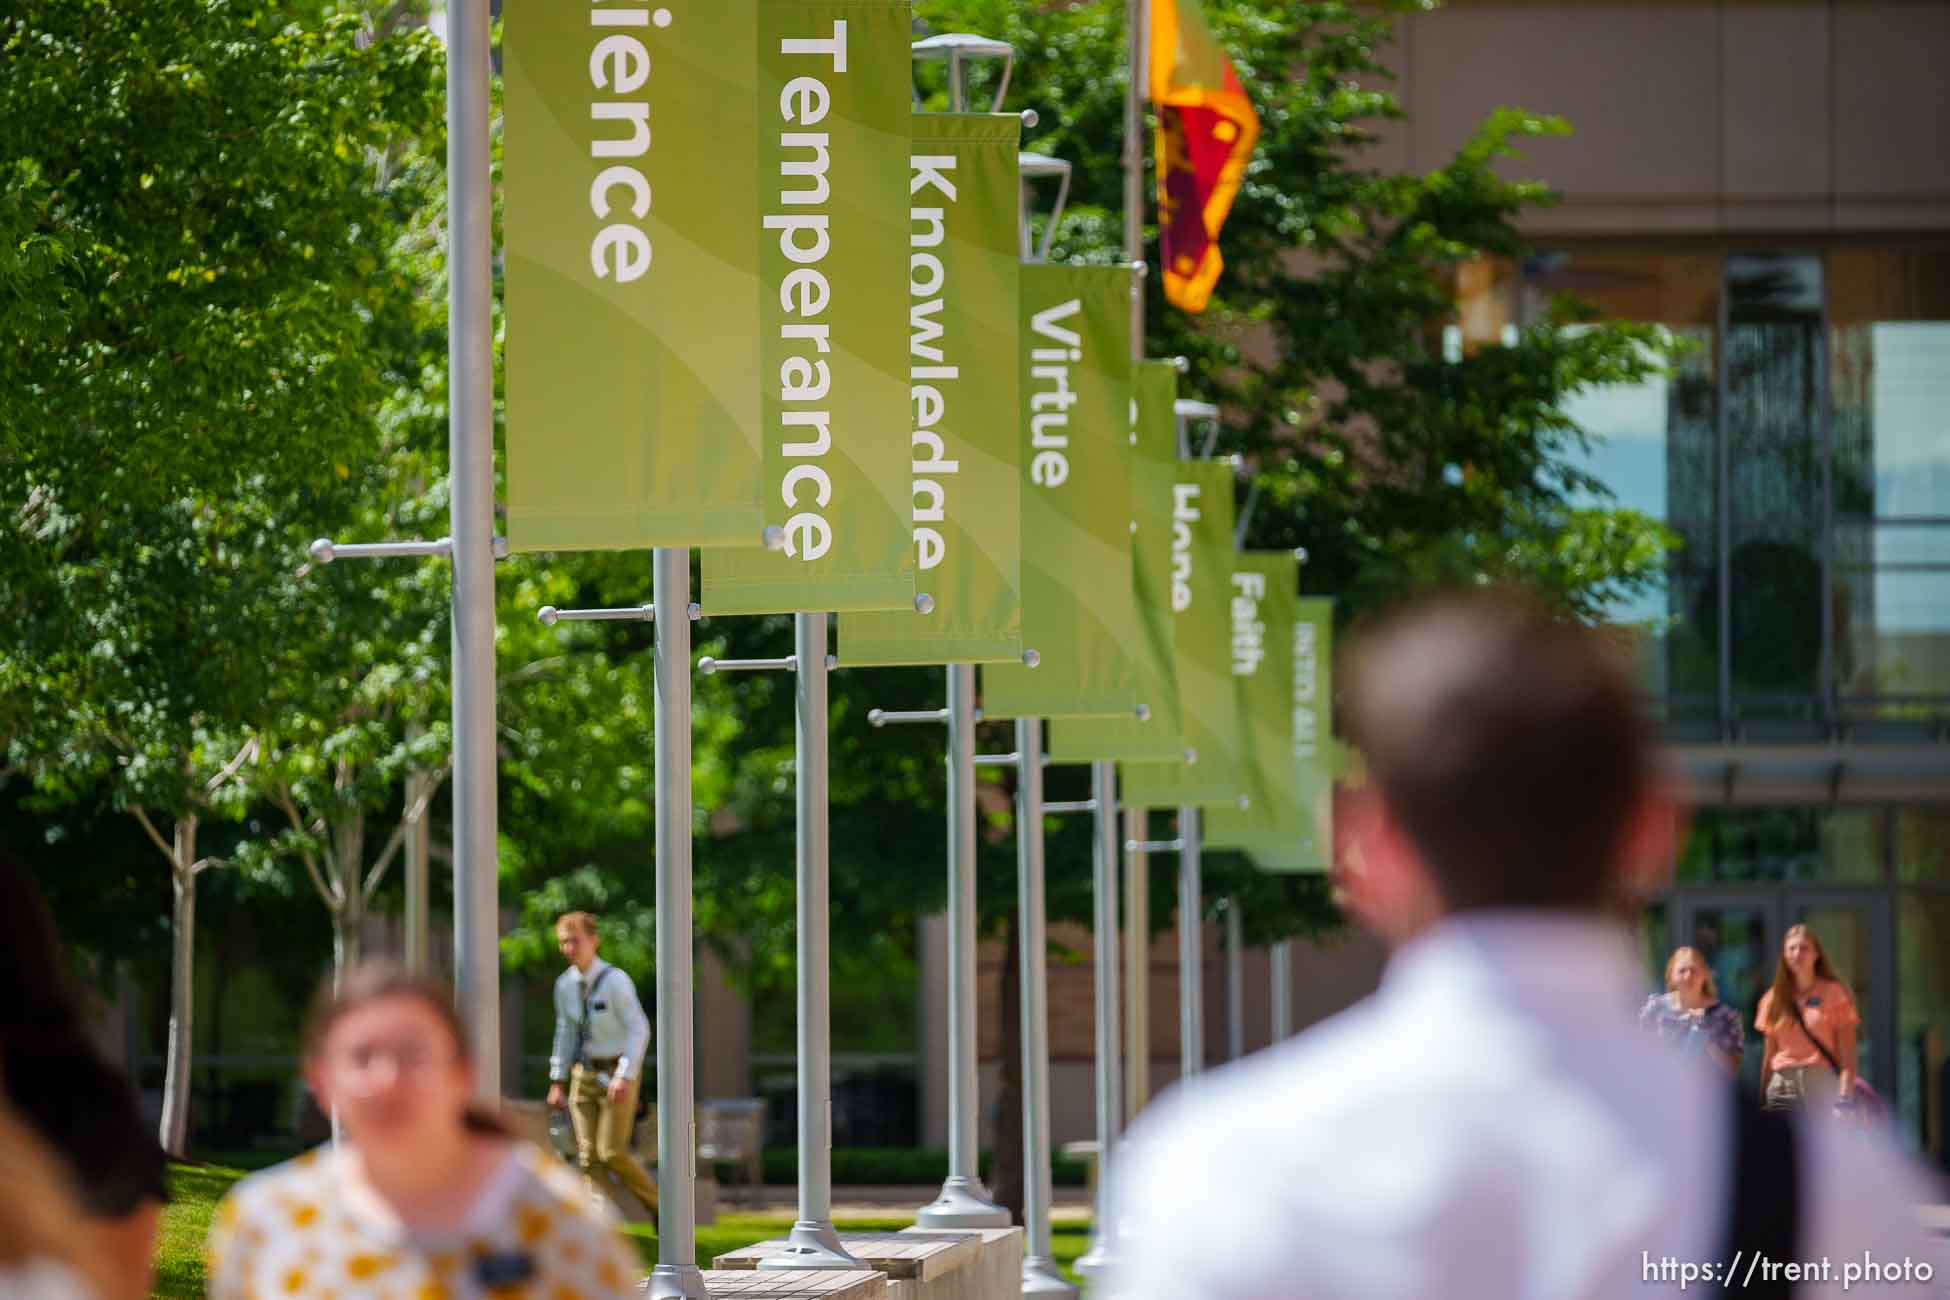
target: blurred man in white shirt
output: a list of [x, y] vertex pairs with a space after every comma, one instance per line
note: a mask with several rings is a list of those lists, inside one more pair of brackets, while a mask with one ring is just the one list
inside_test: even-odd
[[[1623, 658], [1595, 632], [1555, 620], [1516, 596], [1478, 593], [1424, 601], [1359, 640], [1343, 694], [1344, 718], [1370, 774], [1353, 814], [1338, 883], [1345, 907], [1395, 950], [1378, 994], [1296, 1039], [1173, 1091], [1144, 1114], [1113, 1169], [1119, 1249], [1109, 1291], [1121, 1300], [1422, 1300], [1600, 1300], [1714, 1293], [1729, 1271], [1741, 1296], [1840, 1297], [1846, 1284], [1891, 1296], [1941, 1296], [1947, 1263], [1917, 1213], [1936, 1194], [1898, 1153], [1830, 1122], [1801, 1122], [1794, 1131], [1743, 1113], [1722, 1072], [1649, 1042], [1634, 1023], [1643, 981], [1629, 926], [1670, 869], [1678, 822]], [[1789, 1291], [1789, 1263], [1814, 1264]]]
[[552, 1108], [567, 1104], [576, 1137], [580, 1166], [593, 1180], [604, 1170], [614, 1174], [654, 1217], [659, 1204], [656, 1185], [631, 1148], [642, 1069], [651, 1041], [651, 1025], [628, 974], [597, 956], [599, 940], [596, 918], [587, 912], [571, 912], [557, 919], [558, 946], [569, 966], [553, 987], [556, 1027], [549, 1069], [548, 1103]]

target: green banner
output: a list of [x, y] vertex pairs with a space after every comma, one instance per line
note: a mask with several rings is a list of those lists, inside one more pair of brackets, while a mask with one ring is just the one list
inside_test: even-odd
[[1185, 740], [1194, 757], [1191, 762], [1133, 762], [1122, 765], [1124, 803], [1136, 807], [1167, 807], [1185, 804], [1235, 804], [1248, 793], [1243, 772], [1244, 741], [1237, 721], [1231, 670], [1230, 578], [1233, 568], [1233, 470], [1229, 463], [1200, 462], [1177, 465], [1173, 489], [1170, 595], [1174, 616], [1174, 641]]
[[1230, 583], [1231, 666], [1238, 723], [1244, 742], [1243, 765], [1249, 802], [1245, 808], [1214, 808], [1205, 819], [1205, 843], [1219, 848], [1247, 848], [1255, 841], [1275, 837], [1299, 820], [1299, 792], [1293, 740], [1293, 649], [1299, 563], [1290, 551], [1242, 553], [1235, 557]]
[[1134, 271], [1128, 266], [1022, 265], [1018, 440], [1022, 458], [1023, 644], [1040, 658], [1040, 666], [997, 664], [984, 668], [981, 707], [987, 717], [1133, 714], [1137, 702], [1135, 672], [1128, 650], [1138, 633], [1131, 584], [1131, 483], [1128, 469], [1131, 395], [1130, 316]]
[[1132, 580], [1139, 635], [1129, 648], [1137, 678], [1136, 695], [1149, 717], [1066, 718], [1049, 727], [1050, 756], [1065, 763], [1104, 760], [1183, 760], [1186, 744], [1182, 731], [1170, 591], [1173, 487], [1178, 466], [1176, 421], [1177, 367], [1172, 361], [1144, 361], [1135, 366], [1131, 474], [1133, 493]]
[[615, 0], [586, 6], [507, 0], [504, 37], [507, 488], [509, 541], [516, 550], [759, 545], [763, 526], [757, 337], [759, 296], [757, 30], [753, 7], [705, 0]]
[[[1281, 820], [1274, 828], [1254, 827], [1228, 838], [1228, 846], [1245, 849], [1260, 868], [1270, 871], [1325, 871], [1331, 866], [1333, 846], [1333, 790], [1344, 759], [1331, 729], [1333, 606], [1330, 598], [1297, 599], [1291, 639], [1291, 732], [1294, 796], [1281, 804]], [[1216, 812], [1207, 822], [1208, 828], [1220, 820]], [[1229, 826], [1234, 814], [1227, 812], [1225, 820]]]
[[[916, 554], [909, 527], [908, 350], [904, 321], [889, 308], [908, 297], [906, 259], [911, 120], [910, 7], [884, 0], [758, 0], [760, 293], [757, 340], [765, 519], [783, 530], [779, 549], [705, 550], [702, 605], [711, 615], [914, 608]], [[688, 305], [695, 319], [710, 317], [719, 304], [704, 299]], [[716, 170], [707, 166], [690, 179], [708, 192]]]
[[915, 584], [935, 601], [931, 614], [905, 610], [848, 614], [839, 620], [840, 658], [850, 666], [1016, 661], [1022, 653], [1020, 454], [1015, 431], [1018, 385], [1015, 356], [1019, 323], [1018, 164], [1021, 119], [1013, 113], [915, 116], [909, 181], [910, 225], [906, 305], [909, 357], [911, 524], [918, 574]]

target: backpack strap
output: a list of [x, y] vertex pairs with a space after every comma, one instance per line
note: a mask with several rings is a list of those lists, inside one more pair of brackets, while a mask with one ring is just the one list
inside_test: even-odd
[[1795, 1022], [1807, 1038], [1812, 1042], [1831, 1068], [1839, 1074], [1842, 1068], [1835, 1055], [1808, 1026], [1803, 1016], [1796, 998], [1791, 997], [1788, 1001], [1788, 1008]]
[[614, 967], [605, 966], [592, 981], [585, 983], [581, 998], [581, 1013], [577, 1023], [576, 1047], [572, 1064], [582, 1064], [589, 1035], [591, 1002], [601, 985], [603, 980]]
[[1798, 1259], [1801, 1221], [1801, 1159], [1790, 1112], [1763, 1110], [1736, 1096], [1731, 1134], [1731, 1208], [1720, 1263], [1731, 1272], [1722, 1282], [1722, 1292], [1746, 1300], [1791, 1300], [1793, 1285], [1781, 1277], [1763, 1278], [1758, 1267], [1749, 1273], [1749, 1264], [1756, 1259], [1777, 1263]]

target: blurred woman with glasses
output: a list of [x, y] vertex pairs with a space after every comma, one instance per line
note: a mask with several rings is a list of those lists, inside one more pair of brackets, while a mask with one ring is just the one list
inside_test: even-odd
[[593, 1203], [569, 1168], [507, 1133], [495, 1118], [471, 1104], [476, 1078], [463, 1027], [444, 989], [383, 961], [359, 967], [322, 994], [305, 1036], [305, 1076], [322, 1109], [337, 1113], [344, 1140], [246, 1179], [224, 1199], [210, 1237], [209, 1294], [227, 1300], [263, 1296], [308, 1297], [411, 1296], [442, 1300], [518, 1293], [562, 1300], [607, 1300], [636, 1294], [639, 1262], [607, 1210]]
[[1694, 947], [1680, 947], [1668, 959], [1665, 975], [1666, 993], [1649, 996], [1639, 1015], [1639, 1024], [1661, 1039], [1712, 1058], [1731, 1074], [1738, 1075], [1744, 1044], [1744, 1027], [1738, 1010], [1719, 1000], [1716, 981], [1702, 953]]

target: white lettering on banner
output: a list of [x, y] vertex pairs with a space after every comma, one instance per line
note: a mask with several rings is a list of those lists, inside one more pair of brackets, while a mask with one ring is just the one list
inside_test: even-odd
[[[944, 208], [912, 206], [910, 216], [910, 397], [914, 410], [914, 428], [911, 436], [912, 518], [919, 568], [924, 571], [938, 567], [946, 555], [946, 539], [938, 525], [945, 522], [947, 490], [941, 479], [959, 473], [959, 461], [947, 458], [945, 436], [936, 428], [944, 414], [946, 402], [940, 384], [959, 379], [959, 366], [943, 363], [945, 269], [939, 256], [926, 250], [940, 246], [946, 237]], [[910, 196], [931, 188], [949, 203], [958, 197], [950, 174], [958, 161], [953, 155], [911, 157]]]
[[[641, 91], [649, 77], [652, 61], [641, 37], [613, 30], [594, 39], [587, 63], [592, 88], [619, 97], [611, 102], [591, 102], [591, 123], [623, 123], [623, 128], [593, 131], [589, 153], [593, 159], [642, 159], [650, 147], [649, 104], [622, 99]], [[651, 188], [639, 165], [624, 161], [603, 167], [590, 182], [589, 207], [601, 225], [590, 239], [590, 267], [598, 280], [613, 276], [618, 284], [634, 282], [645, 274], [652, 263], [652, 244], [641, 224], [612, 219], [614, 191], [627, 190], [629, 214], [641, 223], [651, 207]], [[592, 29], [667, 27], [672, 20], [670, 10], [612, 5], [596, 0], [588, 13]]]
[[1181, 613], [1189, 609], [1192, 599], [1192, 538], [1190, 525], [1202, 517], [1198, 506], [1201, 490], [1198, 484], [1174, 483], [1171, 578], [1171, 597], [1174, 613]]
[[1031, 380], [1048, 382], [1049, 388], [1031, 392], [1031, 442], [1034, 453], [1031, 463], [1031, 481], [1042, 487], [1061, 487], [1068, 479], [1069, 412], [1078, 399], [1071, 385], [1071, 366], [1082, 360], [1080, 334], [1058, 323], [1080, 312], [1080, 300], [1072, 299], [1032, 314], [1032, 327], [1035, 333], [1063, 346], [1031, 349]]
[[1232, 671], [1235, 676], [1253, 676], [1265, 656], [1264, 638], [1266, 625], [1258, 619], [1259, 604], [1266, 594], [1265, 575], [1254, 572], [1235, 572], [1232, 577], [1234, 593], [1231, 603], [1232, 629]]
[[1295, 758], [1305, 761], [1315, 757], [1318, 740], [1318, 719], [1315, 707], [1317, 658], [1316, 631], [1314, 624], [1306, 619], [1298, 619], [1295, 624], [1294, 641], [1293, 731]]
[[[829, 214], [823, 211], [766, 214], [762, 228], [777, 232], [780, 252], [794, 266], [780, 282], [780, 310], [803, 319], [780, 324], [780, 340], [799, 349], [783, 357], [779, 366], [783, 458], [796, 463], [783, 474], [779, 488], [782, 502], [795, 512], [784, 523], [784, 554], [807, 563], [821, 558], [830, 550], [833, 533], [825, 511], [832, 502], [832, 480], [823, 463], [832, 446], [830, 411], [822, 407], [832, 385], [828, 362], [816, 358], [831, 351], [830, 322], [808, 319], [824, 315], [831, 299], [831, 284], [820, 268], [830, 251]], [[780, 130], [778, 206], [821, 209], [830, 200], [830, 133], [822, 131]], [[830, 105], [829, 87], [816, 76], [802, 75], [788, 79], [778, 99], [781, 122], [805, 127], [824, 121]], [[847, 22], [835, 19], [830, 38], [781, 38], [779, 49], [784, 56], [826, 57], [834, 74], [846, 72]]]

